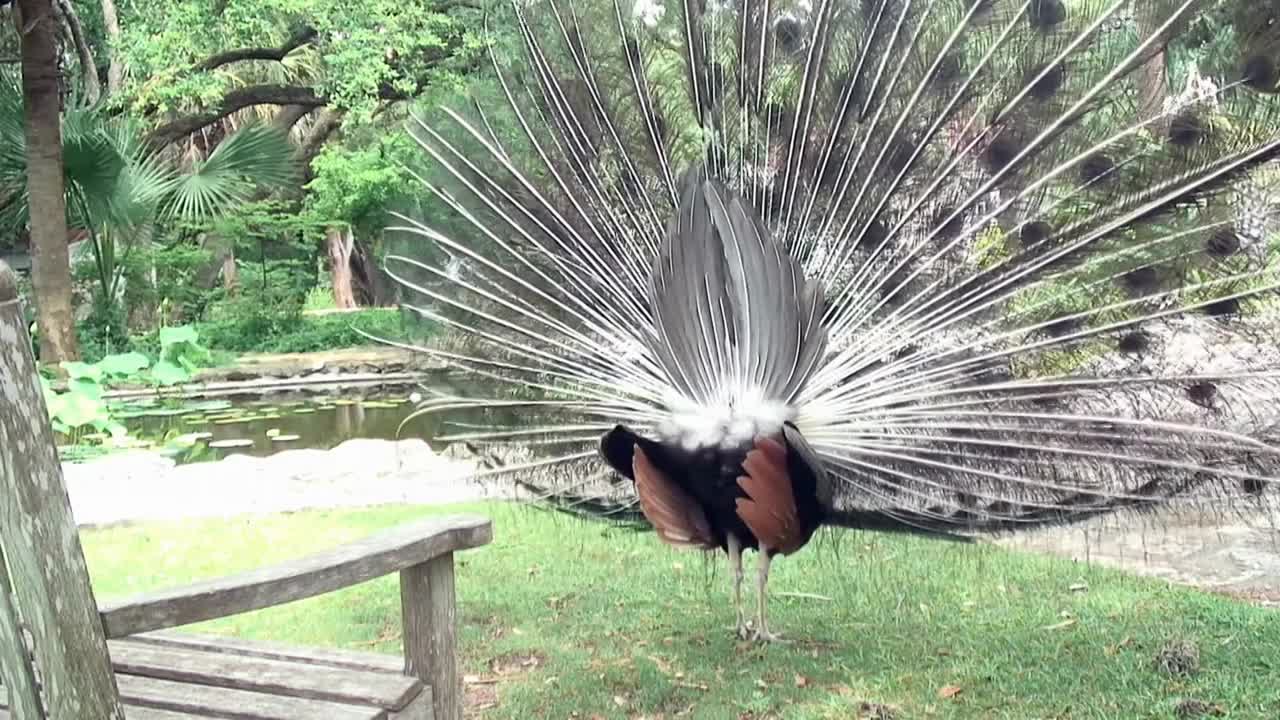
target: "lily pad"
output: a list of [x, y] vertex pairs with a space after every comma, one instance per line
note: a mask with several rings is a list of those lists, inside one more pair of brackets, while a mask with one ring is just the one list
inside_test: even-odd
[[195, 444], [199, 442], [213, 437], [212, 433], [204, 432], [195, 432], [177, 436], [168, 441], [170, 444], [187, 447]]
[[316, 412], [315, 408], [300, 407], [293, 410], [293, 414], [312, 414]]
[[227, 400], [208, 400], [190, 403], [186, 406], [188, 411], [209, 412], [213, 411], [230, 409], [233, 407], [231, 402]]
[[292, 434], [282, 434], [271, 437], [271, 441], [277, 443], [291, 442], [300, 439], [300, 435]]
[[224, 440], [219, 440], [208, 443], [209, 448], [221, 449], [246, 447], [254, 445], [254, 441], [249, 439], [226, 439]]
[[116, 413], [117, 417], [127, 418], [144, 417], [165, 417], [181, 415], [188, 411], [182, 408], [137, 408], [139, 409], [127, 410]]

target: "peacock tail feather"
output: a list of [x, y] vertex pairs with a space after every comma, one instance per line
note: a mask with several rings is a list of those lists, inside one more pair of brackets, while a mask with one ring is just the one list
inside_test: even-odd
[[[1013, 530], [1174, 504], [1243, 513], [1268, 502], [1280, 481], [1280, 358], [1274, 339], [1279, 268], [1275, 192], [1259, 191], [1275, 176], [1280, 155], [1280, 10], [1244, 1], [1234, 12], [1235, 63], [1227, 74], [1173, 67], [1170, 48], [1194, 31], [1207, 3], [1190, 0], [686, 0], [679, 2], [519, 0], [496, 9], [487, 22], [517, 41], [491, 47], [496, 94], [419, 119], [412, 129], [429, 163], [419, 179], [441, 211], [426, 222], [405, 218], [395, 228], [417, 238], [416, 249], [388, 258], [388, 271], [413, 295], [412, 310], [446, 328], [450, 341], [415, 347], [492, 386], [492, 395], [432, 397], [418, 409], [451, 425], [438, 442], [518, 448], [477, 479], [527, 488], [535, 498], [594, 516], [641, 519], [634, 487], [597, 459], [600, 436], [618, 424], [695, 449], [795, 424], [833, 479], [830, 524], [964, 534]], [[713, 238], [705, 244], [673, 242], [683, 232]]]

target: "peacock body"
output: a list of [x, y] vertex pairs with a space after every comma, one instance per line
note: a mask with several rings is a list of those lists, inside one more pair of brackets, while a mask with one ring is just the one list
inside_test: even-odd
[[[482, 413], [439, 440], [521, 445], [529, 456], [482, 477], [521, 483], [540, 499], [584, 514], [644, 522], [674, 545], [725, 550], [731, 558], [741, 634], [749, 631], [740, 608], [741, 550], [759, 549], [757, 638], [770, 639], [762, 600], [771, 557], [799, 550], [822, 525], [968, 537], [1177, 504], [1243, 512], [1267, 502], [1278, 481], [1277, 396], [1280, 367], [1264, 353], [1241, 351], [1264, 342], [1278, 287], [1273, 198], [1248, 191], [1273, 176], [1280, 143], [1280, 10], [1246, 2], [1046, 0], [689, 0], [660, 3], [530, 0], [500, 16], [520, 42], [493, 48], [495, 96], [464, 111], [445, 109], [414, 128], [430, 163], [421, 178], [438, 213], [400, 228], [424, 240], [421, 251], [391, 257], [390, 272], [423, 300], [413, 307], [466, 342], [419, 348], [504, 390], [491, 397], [437, 396], [419, 410], [448, 418]], [[1205, 13], [1231, 18], [1235, 43], [1229, 72], [1174, 67], [1175, 50], [1200, 28]]]

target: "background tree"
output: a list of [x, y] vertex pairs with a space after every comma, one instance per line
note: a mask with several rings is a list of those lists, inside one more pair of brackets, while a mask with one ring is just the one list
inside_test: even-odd
[[[21, 56], [25, 162], [27, 179], [24, 191], [30, 210], [30, 240], [32, 252], [32, 278], [37, 298], [38, 328], [41, 360], [48, 362], [75, 359], [78, 354], [73, 318], [62, 156], [61, 123], [62, 96], [58, 42], [59, 22], [51, 0], [18, 0], [14, 19], [21, 43]], [[6, 152], [16, 152], [11, 146]]]

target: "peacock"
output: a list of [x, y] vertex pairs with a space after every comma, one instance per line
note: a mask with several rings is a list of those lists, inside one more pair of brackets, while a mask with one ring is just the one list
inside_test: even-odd
[[[429, 110], [408, 124], [424, 160], [415, 168], [431, 217], [403, 214], [392, 229], [414, 240], [386, 261], [414, 312], [446, 329], [446, 340], [412, 347], [474, 377], [485, 392], [435, 394], [417, 408], [448, 426], [438, 442], [507, 449], [506, 463], [474, 474], [566, 511], [649, 527], [669, 545], [728, 554], [738, 636], [767, 643], [766, 590], [771, 561], [802, 549], [822, 527], [917, 533], [955, 541], [1195, 503], [1212, 512], [1246, 514], [1267, 506], [1280, 480], [1279, 365], [1267, 351], [1280, 286], [1274, 181], [1280, 149], [1280, 6], [1258, 2], [1141, 0], [513, 0], [488, 11], [490, 84], [463, 104]], [[743, 554], [758, 552], [754, 619], [743, 609]]]

